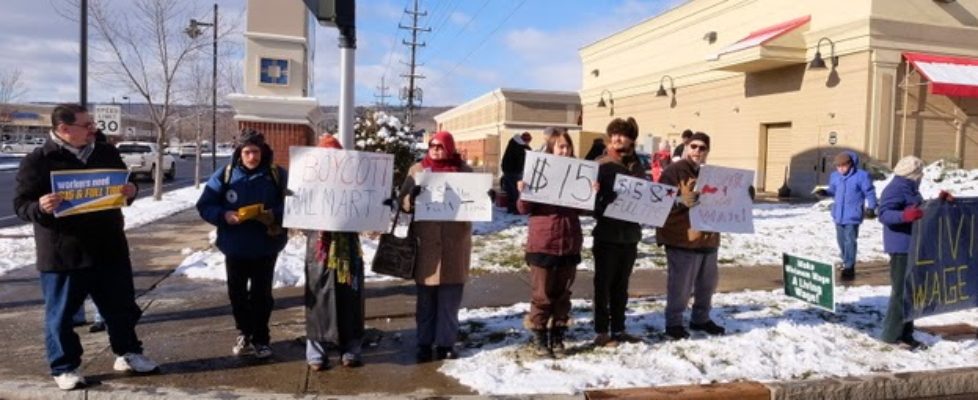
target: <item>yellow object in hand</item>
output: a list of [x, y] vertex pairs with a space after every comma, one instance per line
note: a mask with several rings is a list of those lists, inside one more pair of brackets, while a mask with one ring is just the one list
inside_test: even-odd
[[240, 221], [244, 221], [256, 218], [259, 215], [264, 212], [263, 204], [255, 204], [242, 207], [237, 210], [237, 214]]

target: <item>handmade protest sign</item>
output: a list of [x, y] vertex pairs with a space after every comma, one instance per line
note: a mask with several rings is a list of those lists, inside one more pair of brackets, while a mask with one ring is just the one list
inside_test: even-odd
[[924, 214], [921, 219], [913, 223], [904, 294], [904, 321], [911, 321], [922, 317], [978, 307], [978, 197], [966, 198], [956, 198], [954, 202], [934, 201], [925, 202], [922, 208]]
[[674, 203], [678, 192], [677, 188], [622, 174], [617, 174], [614, 189], [617, 194], [616, 200], [605, 209], [604, 216], [621, 220], [639, 223], [657, 227], [663, 226]]
[[753, 202], [749, 194], [749, 189], [753, 182], [754, 171], [734, 168], [705, 165], [700, 167], [695, 189], [700, 193], [699, 204], [690, 209], [690, 221], [693, 229], [707, 232], [753, 233], [752, 206]]
[[289, 150], [290, 159], [288, 185], [291, 195], [285, 197], [283, 226], [290, 228], [349, 232], [386, 230], [389, 226], [391, 208], [382, 203], [390, 197], [393, 177], [393, 156], [389, 154], [313, 147], [293, 146]]
[[89, 169], [85, 170], [74, 170], [52, 171], [50, 176], [52, 191], [62, 196], [62, 201], [54, 211], [54, 217], [61, 217], [111, 209], [121, 208], [126, 205], [127, 199], [122, 193], [123, 186], [128, 183], [129, 171], [124, 169]]
[[415, 182], [424, 188], [415, 201], [415, 219], [419, 221], [492, 221], [492, 205], [487, 193], [491, 188], [491, 175], [484, 173], [458, 173], [420, 172], [415, 177]]
[[538, 152], [527, 151], [524, 165], [523, 178], [525, 189], [520, 195], [522, 200], [588, 210], [593, 210], [595, 193], [592, 186], [596, 179], [598, 166], [596, 162]]
[[832, 264], [783, 253], [783, 278], [785, 294], [834, 313], [836, 308], [834, 295], [835, 281], [835, 276]]

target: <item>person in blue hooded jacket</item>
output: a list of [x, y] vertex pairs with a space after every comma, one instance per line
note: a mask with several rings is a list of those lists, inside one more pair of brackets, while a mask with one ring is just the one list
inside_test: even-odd
[[816, 194], [820, 196], [831, 196], [835, 198], [831, 214], [836, 225], [837, 241], [841, 252], [842, 264], [841, 279], [846, 280], [853, 280], [855, 276], [855, 266], [857, 250], [857, 239], [860, 225], [864, 218], [871, 219], [876, 218], [877, 199], [874, 184], [868, 173], [864, 170], [859, 169], [859, 158], [857, 154], [851, 151], [845, 151], [835, 155], [834, 162], [836, 171], [831, 174], [828, 188], [816, 190]]
[[921, 348], [922, 344], [913, 337], [914, 321], [904, 322], [904, 295], [907, 272], [908, 255], [911, 244], [912, 223], [923, 217], [923, 210], [919, 207], [924, 202], [918, 188], [923, 175], [923, 161], [913, 156], [906, 156], [899, 161], [894, 169], [894, 175], [891, 181], [884, 189], [881, 195], [879, 220], [883, 227], [883, 240], [884, 250], [890, 257], [891, 293], [880, 339], [888, 343], [901, 343], [913, 349]]
[[196, 205], [201, 218], [217, 227], [217, 247], [225, 255], [228, 292], [236, 327], [240, 333], [231, 351], [236, 356], [254, 355], [258, 359], [272, 356], [268, 324], [273, 306], [272, 287], [275, 263], [279, 252], [284, 248], [287, 236], [281, 225], [284, 207], [285, 170], [273, 164], [273, 153], [260, 132], [250, 129], [242, 132], [229, 165], [215, 172], [210, 178]]

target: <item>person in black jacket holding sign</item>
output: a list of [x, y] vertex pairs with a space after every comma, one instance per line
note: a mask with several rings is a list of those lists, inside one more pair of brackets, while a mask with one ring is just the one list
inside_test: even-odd
[[[132, 270], [122, 213], [118, 208], [56, 218], [53, 214], [64, 199], [51, 188], [52, 171], [102, 169], [127, 169], [116, 148], [106, 143], [96, 143], [94, 126], [91, 116], [81, 105], [63, 104], [53, 110], [50, 140], [24, 158], [18, 171], [14, 208], [17, 215], [25, 221], [33, 223], [37, 262], [45, 305], [45, 342], [50, 370], [59, 388], [70, 391], [86, 384], [79, 370], [83, 350], [78, 336], [73, 331], [72, 317], [89, 293], [107, 325], [111, 350], [118, 356], [114, 364], [114, 370], [144, 373], [158, 370], [156, 363], [142, 355], [142, 346], [134, 329], [142, 313], [135, 301]], [[136, 196], [137, 188], [130, 182], [123, 186], [122, 192], [130, 201]]]

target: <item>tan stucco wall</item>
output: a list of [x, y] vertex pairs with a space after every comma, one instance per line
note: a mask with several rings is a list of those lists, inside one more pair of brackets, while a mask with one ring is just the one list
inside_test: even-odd
[[[245, 43], [244, 75], [245, 93], [261, 96], [280, 96], [305, 97], [310, 94], [304, 92], [308, 81], [307, 50], [311, 41], [307, 37], [308, 21], [308, 11], [302, 1], [296, 0], [273, 1], [265, 0], [249, 0]], [[260, 58], [289, 59], [289, 84], [284, 86], [259, 84]]]
[[[815, 2], [787, 2], [780, 0], [696, 0], [581, 48], [582, 78], [583, 131], [601, 132], [611, 119], [608, 108], [597, 108], [599, 98], [614, 99], [614, 117], [636, 117], [642, 134], [671, 139], [687, 127], [708, 132], [714, 137], [710, 163], [757, 170], [756, 182], [765, 185], [766, 125], [790, 123], [791, 187], [798, 193], [807, 193], [813, 184], [823, 182], [830, 171], [821, 173], [822, 160], [843, 148], [854, 149], [891, 165], [901, 156], [899, 114], [902, 52], [908, 50], [978, 57], [978, 2], [962, 1], [946, 4], [930, 1], [902, 0], [831, 0]], [[804, 49], [805, 57], [792, 66], [750, 73], [717, 70], [725, 60], [709, 61], [708, 56], [747, 36], [749, 32], [810, 14], [810, 22], [797, 29], [792, 40]], [[975, 112], [957, 104], [959, 130], [950, 129], [947, 117], [939, 134], [932, 136], [919, 130], [903, 141], [920, 140], [919, 146], [903, 146], [926, 157], [958, 142], [958, 151], [970, 166], [969, 154], [978, 154], [978, 145], [970, 144], [975, 138]], [[803, 62], [811, 60], [821, 37], [829, 37], [841, 62], [834, 76], [827, 70], [808, 70]], [[676, 97], [654, 97], [664, 74], [673, 78]], [[828, 145], [828, 132], [838, 133], [838, 144]], [[703, 38], [710, 31], [717, 33], [717, 40], [712, 44]], [[828, 62], [830, 47], [826, 43], [820, 50]]]

